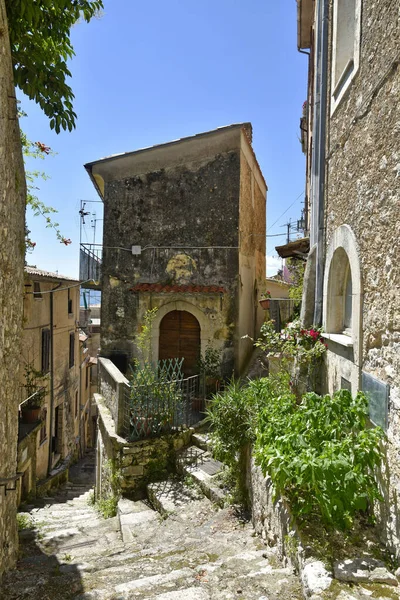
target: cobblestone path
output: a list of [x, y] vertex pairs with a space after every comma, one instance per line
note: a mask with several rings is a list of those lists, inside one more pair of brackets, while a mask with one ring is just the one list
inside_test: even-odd
[[[21, 531], [20, 556], [16, 570], [7, 574], [0, 589], [0, 600], [120, 600], [141, 599], [162, 600], [210, 600], [219, 599], [266, 600], [294, 600], [302, 598], [300, 583], [291, 570], [282, 567], [272, 549], [266, 548], [254, 534], [251, 524], [230, 508], [220, 509], [199, 493], [182, 489], [177, 494], [176, 484], [164, 483], [165, 496], [173, 490], [169, 505], [177, 508], [167, 515], [161, 515], [145, 502], [121, 502], [121, 516], [105, 520], [87, 503], [94, 476], [94, 455], [89, 454], [70, 470], [70, 481], [52, 497], [44, 498], [28, 509], [33, 527]], [[124, 524], [122, 536], [120, 523]]]

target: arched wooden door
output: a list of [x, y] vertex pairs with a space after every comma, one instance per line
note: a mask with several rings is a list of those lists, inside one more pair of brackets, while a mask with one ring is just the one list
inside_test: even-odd
[[198, 361], [200, 354], [200, 326], [198, 321], [190, 312], [174, 310], [166, 314], [161, 321], [160, 326], [159, 351], [159, 360], [174, 358], [184, 358], [183, 369], [185, 377], [187, 377], [198, 373]]

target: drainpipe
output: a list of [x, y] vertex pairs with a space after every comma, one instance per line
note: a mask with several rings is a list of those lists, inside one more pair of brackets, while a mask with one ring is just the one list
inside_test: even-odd
[[314, 224], [311, 234], [311, 245], [317, 244], [315, 299], [314, 306], [314, 325], [320, 326], [322, 322], [324, 264], [325, 218], [325, 157], [326, 135], [327, 105], [328, 57], [328, 10], [329, 0], [319, 0], [318, 5], [317, 28], [317, 42], [316, 79], [314, 107], [314, 154], [312, 178], [313, 182], [312, 197]]
[[50, 474], [52, 461], [53, 430], [54, 399], [54, 343], [53, 345], [54, 337], [53, 331], [54, 327], [54, 316], [53, 295], [54, 291], [58, 289], [62, 283], [61, 281], [56, 287], [50, 290], [50, 432], [49, 430], [50, 437], [49, 442], [48, 465], [48, 474]]

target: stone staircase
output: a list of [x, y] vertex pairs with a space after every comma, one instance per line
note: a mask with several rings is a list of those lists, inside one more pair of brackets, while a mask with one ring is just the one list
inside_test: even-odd
[[[70, 481], [52, 497], [44, 498], [26, 509], [33, 526], [21, 532], [20, 558], [16, 569], [6, 575], [0, 588], [0, 600], [145, 600], [205, 600], [242, 598], [246, 600], [294, 600], [302, 598], [300, 582], [291, 571], [280, 564], [273, 549], [266, 548], [256, 536], [249, 521], [232, 508], [222, 508], [202, 492], [218, 487], [214, 484], [215, 472], [222, 467], [219, 463], [213, 462], [204, 439], [194, 441], [203, 447], [194, 446], [180, 456], [180, 466], [185, 478], [175, 478], [148, 486], [149, 500], [134, 502], [123, 499], [119, 502], [117, 517], [104, 520], [88, 502], [94, 475], [94, 456], [90, 455], [70, 470]], [[192, 481], [202, 481], [201, 490]]]

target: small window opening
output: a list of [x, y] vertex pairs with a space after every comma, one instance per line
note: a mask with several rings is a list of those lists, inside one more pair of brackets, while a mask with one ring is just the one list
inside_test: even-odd
[[34, 299], [42, 299], [42, 297], [43, 297], [41, 292], [40, 283], [36, 281], [34, 283]]
[[70, 289], [68, 289], [68, 313], [69, 315], [73, 314], [73, 302], [70, 293]]
[[50, 329], [42, 329], [42, 341], [41, 364], [41, 369], [42, 373], [48, 373], [50, 368]]
[[74, 332], [71, 332], [69, 338], [69, 368], [73, 367], [75, 363], [75, 336]]

